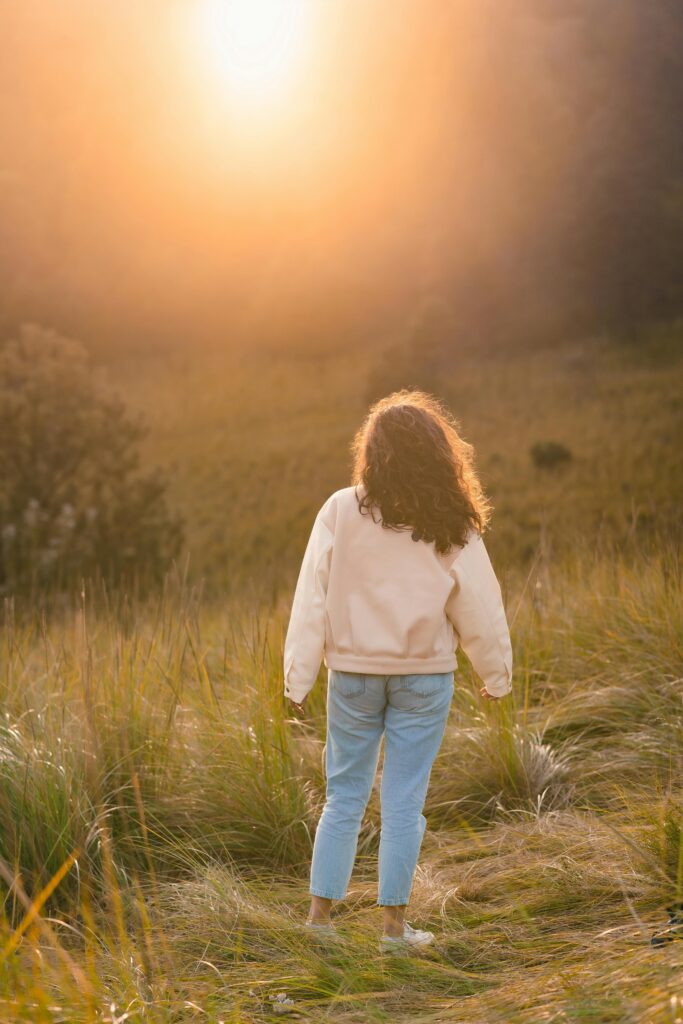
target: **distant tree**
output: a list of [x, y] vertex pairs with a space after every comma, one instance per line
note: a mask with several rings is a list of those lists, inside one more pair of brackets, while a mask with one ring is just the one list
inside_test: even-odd
[[31, 586], [59, 586], [96, 573], [115, 583], [125, 578], [148, 582], [161, 576], [182, 541], [181, 522], [166, 509], [164, 477], [157, 472], [140, 473], [137, 446], [145, 431], [140, 420], [130, 417], [122, 400], [110, 393], [92, 366], [86, 351], [78, 342], [36, 325], [24, 324], [17, 338], [0, 345], [0, 591], [7, 593]]
[[538, 468], [547, 469], [553, 469], [572, 460], [572, 453], [566, 446], [561, 443], [553, 441], [536, 442], [530, 449], [530, 455], [533, 462]]

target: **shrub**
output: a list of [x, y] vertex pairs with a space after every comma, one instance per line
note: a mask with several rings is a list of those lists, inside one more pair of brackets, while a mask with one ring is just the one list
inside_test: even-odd
[[92, 368], [86, 350], [75, 341], [35, 325], [23, 325], [18, 337], [0, 346], [0, 591], [7, 593], [37, 586], [68, 584], [82, 576], [101, 575], [111, 581], [126, 576], [140, 580], [160, 577], [182, 541], [181, 523], [167, 512], [164, 480], [158, 472], [140, 473], [137, 445], [145, 431], [140, 421], [130, 418], [121, 399], [109, 393]]
[[572, 454], [568, 448], [559, 442], [552, 441], [536, 442], [530, 449], [530, 455], [536, 467], [544, 469], [551, 469], [568, 462], [572, 459]]

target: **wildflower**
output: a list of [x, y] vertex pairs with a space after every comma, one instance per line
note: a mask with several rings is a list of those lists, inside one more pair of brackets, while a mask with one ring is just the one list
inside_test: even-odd
[[295, 1005], [294, 1000], [288, 997], [285, 992], [281, 992], [269, 998], [272, 1004], [272, 1012], [277, 1015], [283, 1015], [292, 1012]]

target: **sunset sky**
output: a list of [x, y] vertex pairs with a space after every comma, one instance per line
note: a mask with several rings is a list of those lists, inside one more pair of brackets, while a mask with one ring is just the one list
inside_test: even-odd
[[[545, 250], [548, 233], [572, 223], [571, 199], [580, 135], [627, 93], [633, 30], [619, 5], [608, 3], [587, 47], [586, 24], [566, 1], [555, 18], [536, 0], [508, 6], [489, 0], [375, 0], [161, 0], [113, 5], [83, 0], [26, 0], [0, 7], [3, 59], [0, 69], [0, 123], [3, 141], [0, 171], [0, 270], [6, 283], [5, 321], [42, 317], [95, 338], [120, 323], [148, 335], [191, 330], [202, 336], [267, 329], [266, 321], [309, 314], [322, 301], [331, 315], [348, 315], [351, 303], [394, 309], [398, 298], [448, 286], [459, 266], [475, 277], [482, 267], [506, 289], [509, 270], [520, 267], [519, 246], [549, 269], [559, 253]], [[579, 88], [590, 69], [590, 86]]]

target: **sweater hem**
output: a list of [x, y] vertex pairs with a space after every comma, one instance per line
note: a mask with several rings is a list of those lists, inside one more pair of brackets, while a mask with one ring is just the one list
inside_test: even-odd
[[324, 663], [329, 669], [370, 674], [432, 674], [452, 671], [457, 668], [457, 659], [455, 653], [438, 657], [424, 658], [394, 657], [372, 658], [365, 656], [342, 654], [338, 652], [326, 652], [324, 656]]

